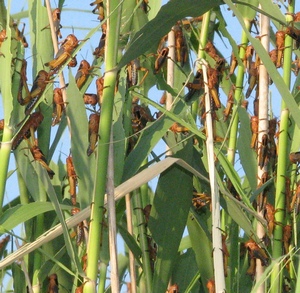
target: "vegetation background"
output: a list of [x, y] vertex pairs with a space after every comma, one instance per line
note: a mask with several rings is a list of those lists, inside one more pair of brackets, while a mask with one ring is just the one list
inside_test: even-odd
[[[20, 2], [1, 0], [0, 5], [0, 83], [2, 107], [0, 113], [5, 125], [0, 131], [0, 196], [1, 204], [0, 231], [2, 236], [0, 244], [1, 292], [215, 292], [298, 292], [298, 262], [299, 185], [297, 167], [299, 163], [299, 82], [297, 77], [300, 34], [297, 11], [299, 4], [294, 1], [229, 1], [172, 0], [164, 5], [159, 1], [114, 0], [76, 3], [67, 0], [56, 3], [37, 0]], [[52, 10], [57, 7], [61, 10], [62, 39], [47, 27], [52, 21]], [[28, 106], [18, 103], [28, 96], [37, 102], [29, 113], [23, 110]], [[54, 88], [62, 88], [63, 101], [53, 106]], [[30, 93], [26, 93], [25, 78], [21, 73], [22, 61], [25, 57], [28, 63], [26, 75]], [[35, 127], [31, 119], [33, 112], [42, 113], [44, 121]], [[84, 96], [87, 92], [100, 101], [93, 105], [85, 104]], [[50, 81], [35, 80], [41, 70], [45, 70]], [[99, 129], [89, 122], [91, 113], [100, 119]], [[93, 67], [84, 72], [79, 65], [85, 58]], [[72, 45], [64, 41], [71, 33], [80, 41]], [[79, 63], [75, 68], [68, 67], [69, 60], [75, 55]], [[53, 59], [59, 47], [65, 59]], [[75, 170], [67, 169], [67, 161], [72, 158]], [[34, 156], [35, 142], [43, 156]], [[24, 139], [12, 152], [12, 147], [19, 138]], [[96, 86], [104, 76], [102, 92]], [[52, 71], [48, 62], [59, 62]], [[284, 35], [280, 44], [278, 31]], [[167, 92], [165, 103], [160, 97]], [[217, 50], [208, 47], [209, 40]], [[54, 28], [60, 28], [54, 20]], [[214, 81], [212, 72], [218, 75]], [[232, 51], [237, 59], [230, 57]], [[236, 68], [231, 67], [236, 59]]]

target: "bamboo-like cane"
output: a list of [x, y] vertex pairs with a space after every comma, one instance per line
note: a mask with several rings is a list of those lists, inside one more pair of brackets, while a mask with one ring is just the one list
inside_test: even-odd
[[208, 65], [204, 59], [200, 59], [200, 63], [202, 66], [204, 83], [205, 87], [205, 92], [206, 130], [207, 138], [206, 143], [208, 159], [208, 165], [210, 185], [211, 189], [212, 207], [212, 232], [213, 254], [214, 269], [216, 292], [225, 292], [225, 283], [224, 268], [222, 246], [222, 236], [220, 228], [221, 227], [220, 218], [219, 188], [217, 182], [215, 164], [214, 157], [214, 144], [213, 123], [211, 111], [211, 104], [210, 100], [211, 98], [209, 93], [208, 82], [207, 69]]
[[[268, 134], [268, 107], [269, 85], [269, 78], [268, 73], [266, 67], [262, 64], [260, 64], [259, 69], [259, 122], [258, 141], [258, 145], [261, 146], [262, 144], [262, 138], [264, 134]], [[270, 30], [270, 21], [268, 17], [260, 13], [260, 25], [261, 43], [268, 53], [269, 52]], [[264, 271], [264, 267], [259, 259], [256, 259], [256, 280], [260, 279]], [[264, 172], [267, 172], [267, 164], [261, 168], [258, 165], [258, 185], [261, 184], [261, 179]], [[259, 222], [257, 225], [257, 234], [259, 238], [263, 238], [265, 234], [264, 228]], [[265, 285], [263, 282], [259, 287], [257, 292], [261, 293], [265, 292]], [[257, 211], [263, 217], [264, 212], [258, 204]], [[261, 151], [261, 147], [259, 147], [259, 151]]]

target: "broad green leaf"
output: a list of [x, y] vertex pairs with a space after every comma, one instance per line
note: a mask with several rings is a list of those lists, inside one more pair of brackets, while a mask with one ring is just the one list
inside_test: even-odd
[[[247, 21], [252, 21], [256, 16], [256, 11], [251, 7], [248, 5], [243, 4], [241, 5], [237, 4], [237, 8], [240, 12], [244, 19], [249, 20]], [[250, 4], [252, 5], [250, 6], [257, 7], [258, 5], [258, 0], [244, 0], [243, 3]]]
[[[1, 217], [0, 222], [0, 226], [3, 231], [9, 231], [14, 228], [18, 225], [38, 215], [54, 210], [52, 203], [48, 202], [33, 202], [35, 203], [31, 203], [24, 205], [20, 204], [9, 209], [5, 211]], [[61, 208], [65, 210], [69, 210], [70, 208], [69, 206], [61, 205]]]
[[171, 111], [166, 111], [164, 107], [161, 106], [149, 99], [143, 96], [139, 95], [140, 99], [155, 107], [160, 111], [161, 111], [165, 114], [155, 121], [151, 123], [148, 123], [146, 128], [142, 132], [139, 139], [137, 144], [133, 151], [130, 153], [125, 162], [123, 180], [124, 181], [133, 176], [141, 165], [143, 161], [151, 151], [157, 143], [163, 136], [169, 128], [175, 121], [186, 127], [193, 133], [201, 138], [205, 137], [203, 133], [199, 130], [198, 130], [194, 121], [188, 120], [193, 124], [186, 122], [185, 117], [190, 118], [187, 110], [187, 106], [181, 101], [177, 102], [174, 107]]
[[28, 190], [34, 201], [40, 201], [40, 195], [44, 193], [44, 191], [38, 183], [37, 185], [37, 175], [33, 165], [35, 163], [31, 154], [28, 148], [28, 146], [27, 142], [23, 141], [22, 141], [18, 148], [14, 151], [15, 158], [17, 167], [21, 174]]
[[[71, 71], [69, 71], [69, 85], [67, 89], [68, 105], [66, 109], [67, 116], [69, 117], [70, 122], [71, 144], [71, 151], [76, 172], [78, 179], [78, 200], [82, 209], [89, 205], [91, 201], [92, 192], [94, 187], [93, 184], [95, 178], [91, 170], [95, 170], [95, 166], [96, 162], [95, 153], [88, 157], [86, 152], [88, 147], [88, 120], [82, 95], [78, 89]], [[86, 174], [91, 174], [90, 176], [86, 176]]]
[[188, 235], [184, 237], [183, 237], [180, 244], [178, 251], [181, 252], [184, 250], [189, 249], [191, 246], [191, 241], [189, 235]]
[[26, 293], [27, 292], [25, 284], [26, 284], [25, 275], [21, 267], [21, 266], [16, 263], [13, 263], [12, 266], [12, 273], [14, 282], [13, 286], [14, 290], [14, 292]]
[[[152, 234], [154, 241], [157, 243], [158, 247], [157, 259], [155, 264], [153, 282], [153, 292], [163, 292], [166, 290], [175, 262], [176, 257], [186, 222], [191, 201], [192, 195], [192, 175], [177, 166], [174, 166], [162, 173], [159, 179], [152, 207], [148, 226]], [[184, 143], [181, 147], [182, 149], [177, 152], [175, 156], [184, 159], [187, 163], [191, 163], [192, 145], [191, 141]], [[176, 216], [172, 216], [166, 211], [176, 211]]]
[[156, 16], [160, 9], [162, 5], [162, 1], [160, 0], [152, 0], [150, 4], [149, 2], [149, 9], [148, 16], [149, 20], [151, 20]]
[[195, 254], [195, 258], [199, 269], [202, 282], [204, 285], [209, 279], [213, 278], [213, 270], [212, 247], [210, 231], [208, 231], [207, 225], [204, 221], [203, 217], [201, 217], [193, 211], [191, 211], [188, 217], [187, 226], [189, 233], [192, 245], [193, 250]]
[[190, 16], [198, 16], [203, 14], [212, 8], [221, 5], [223, 1], [215, 0], [208, 1], [188, 0], [184, 1], [180, 0], [173, 0], [162, 6], [160, 10], [154, 19], [150, 21], [138, 32], [135, 35], [131, 41], [126, 52], [118, 64], [118, 68], [120, 69], [132, 60], [137, 57], [149, 50], [150, 48], [154, 49], [155, 46], [157, 46], [161, 38], [168, 33], [173, 25], [179, 20], [185, 17]]
[[[188, 249], [186, 252], [177, 257], [177, 258], [174, 270], [172, 276], [172, 284], [176, 283], [179, 286], [180, 292], [187, 292], [187, 288], [189, 288], [189, 292], [194, 293], [199, 292], [199, 286], [200, 282], [199, 277], [200, 277], [198, 267], [197, 265], [194, 251], [192, 249]], [[196, 278], [196, 283], [194, 280], [195, 276]], [[195, 284], [190, 284], [193, 282]]]

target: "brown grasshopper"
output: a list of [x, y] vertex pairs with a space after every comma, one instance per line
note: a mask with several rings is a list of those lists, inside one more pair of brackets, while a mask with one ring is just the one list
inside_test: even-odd
[[75, 76], [75, 80], [78, 88], [80, 89], [83, 87], [92, 71], [94, 67], [93, 66], [91, 67], [88, 61], [84, 60], [82, 60], [79, 67], [77, 72]]
[[97, 94], [87, 93], [85, 93], [83, 99], [84, 99], [84, 103], [88, 105], [92, 105], [94, 107], [98, 104], [99, 100]]
[[244, 244], [245, 246], [248, 250], [250, 258], [259, 259], [260, 259], [262, 266], [267, 266], [269, 262], [269, 258], [264, 249], [259, 246], [253, 239], [250, 239]]
[[35, 112], [31, 114], [30, 114], [29, 118], [18, 132], [14, 139], [12, 143], [12, 150], [14, 150], [17, 148], [24, 138], [27, 139], [31, 136], [33, 137], [34, 131], [36, 131], [36, 130], [43, 120], [44, 117], [41, 112]]
[[[61, 19], [61, 10], [59, 8], [55, 8], [52, 12], [52, 16], [53, 22], [54, 27], [57, 38], [62, 38], [62, 35], [60, 30], [62, 27], [61, 23], [60, 25]], [[49, 28], [50, 25], [47, 25], [46, 27], [41, 30], [43, 30], [47, 28]]]
[[94, 151], [96, 147], [98, 139], [98, 134], [100, 118], [100, 114], [98, 113], [91, 113], [89, 117], [89, 145], [87, 151], [87, 155], [90, 156]]
[[52, 118], [53, 116], [52, 126], [54, 126], [60, 122], [63, 112], [65, 112], [65, 103], [63, 99], [62, 90], [59, 88], [55, 88], [53, 94], [53, 111]]
[[283, 60], [283, 54], [285, 38], [286, 32], [282, 31], [278, 30], [275, 35], [276, 37], [276, 42], [277, 54], [277, 58], [276, 67], [278, 68], [282, 66]]
[[26, 48], [28, 47], [28, 45], [27, 41], [24, 35], [25, 26], [25, 22], [23, 25], [22, 31], [21, 32], [18, 28], [18, 23], [13, 22], [12, 27], [14, 28], [15, 32], [15, 37], [14, 37], [16, 40], [21, 42], [25, 49]]
[[44, 155], [39, 147], [38, 148], [37, 140], [35, 140], [33, 145], [31, 145], [30, 150], [31, 153], [35, 161], [36, 161], [42, 165], [46, 170], [50, 178], [51, 180], [55, 174], [50, 168], [47, 163], [47, 161]]
[[103, 20], [105, 16], [104, 15], [104, 11], [103, 0], [95, 0], [94, 2], [90, 3], [90, 6], [96, 5], [96, 7], [91, 11], [94, 13], [96, 13], [98, 10], [98, 18], [101, 22]]
[[[135, 58], [137, 59], [132, 60], [127, 66], [127, 87], [129, 88], [133, 86], [141, 85], [143, 83], [149, 72], [149, 71], [147, 68], [141, 67], [139, 59]], [[138, 82], [138, 81], [138, 71], [142, 71], [146, 73], [144, 75], [140, 82]]]
[[285, 31], [285, 34], [289, 35], [289, 36], [295, 40], [296, 44], [296, 49], [298, 49], [300, 45], [300, 30], [294, 27], [290, 26], [288, 26]]
[[105, 49], [106, 36], [107, 24], [105, 23], [103, 23], [101, 27], [102, 29], [102, 34], [99, 43], [98, 47], [96, 47], [93, 53], [97, 58], [102, 57], [102, 58], [104, 57]]
[[68, 59], [72, 57], [73, 52], [77, 47], [80, 41], [77, 39], [75, 35], [71, 34], [67, 36], [67, 37], [62, 43], [54, 59], [46, 63], [45, 62], [45, 66], [49, 66], [52, 73], [54, 73], [58, 71], [60, 67], [64, 65], [64, 64]]
[[75, 206], [76, 204], [76, 193], [77, 177], [74, 166], [72, 157], [69, 155], [66, 159], [67, 177], [68, 177], [69, 185], [70, 189], [69, 190], [70, 195], [72, 204]]
[[28, 96], [24, 99], [29, 101], [25, 109], [25, 115], [29, 115], [34, 108], [37, 103], [44, 92], [48, 83], [50, 82], [50, 75], [44, 70], [40, 70], [33, 83], [29, 96]]
[[186, 41], [183, 32], [182, 27], [178, 25], [175, 25], [173, 29], [175, 34], [175, 49], [176, 55], [175, 53], [176, 61], [180, 63], [181, 67], [183, 67], [187, 60], [187, 58], [188, 54]]
[[57, 293], [59, 292], [58, 285], [58, 279], [57, 274], [52, 274], [48, 277], [48, 281], [49, 283], [47, 293]]

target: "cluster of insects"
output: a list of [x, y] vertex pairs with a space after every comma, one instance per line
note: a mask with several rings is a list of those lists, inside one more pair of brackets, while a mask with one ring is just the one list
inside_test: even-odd
[[[44, 120], [45, 114], [38, 105], [43, 99], [44, 93], [50, 88], [59, 72], [64, 66], [73, 67], [77, 66], [77, 62], [75, 52], [81, 42], [74, 34], [70, 34], [59, 43], [59, 49], [52, 60], [45, 63], [43, 69], [38, 71], [31, 86], [27, 83], [27, 63], [26, 59], [13, 58], [11, 66], [15, 67], [14, 78], [18, 80], [18, 88], [16, 99], [24, 113], [25, 118], [17, 124], [15, 134], [12, 141], [11, 148], [13, 152], [17, 150], [22, 141], [26, 141], [29, 146], [20, 150], [29, 149], [33, 159], [39, 163], [47, 172], [51, 180], [55, 174], [50, 168], [47, 160], [38, 143], [36, 136], [36, 132]], [[69, 188], [69, 193], [72, 206], [71, 215], [75, 215], [79, 210], [77, 200], [76, 201], [78, 178], [73, 163], [73, 159], [70, 154], [66, 160], [67, 177]], [[55, 88], [53, 91], [53, 101], [52, 126], [59, 124], [66, 111], [68, 104], [64, 99], [63, 92], [66, 88]], [[89, 120], [89, 133], [88, 137], [89, 145], [86, 151], [88, 156], [94, 152], [98, 138], [98, 131], [100, 114], [98, 110], [91, 114]], [[88, 61], [82, 60], [79, 65], [75, 77], [76, 85], [80, 91], [85, 84], [89, 76], [92, 76], [94, 67], [90, 65]], [[100, 108], [100, 101], [103, 89], [103, 77], [97, 80], [97, 94], [83, 93], [83, 103], [94, 106], [94, 111], [97, 104]], [[29, 47], [25, 36], [25, 23], [21, 30], [18, 23], [13, 22], [10, 26], [12, 33], [12, 37], [21, 43], [24, 48]], [[62, 39], [61, 27], [61, 12], [59, 8], [55, 8], [52, 13], [53, 22], [57, 39]], [[47, 292], [58, 292], [58, 279], [56, 274], [53, 274], [48, 277], [49, 284]], [[77, 245], [80, 245], [84, 239], [84, 222], [77, 224], [75, 233]], [[97, 4], [97, 8], [93, 12], [99, 11], [99, 19], [103, 20], [104, 16], [103, 11], [103, 5], [102, 1], [97, 1], [91, 5]], [[0, 31], [0, 48], [7, 39], [6, 30], [4, 29]], [[5, 122], [2, 118], [0, 121], [0, 132], [4, 129]], [[101, 40], [101, 46], [100, 51], [104, 51], [105, 37]], [[76, 292], [83, 292], [83, 285], [78, 288]], [[104, 37], [105, 35], [105, 26], [103, 23], [102, 27]], [[0, 58], [6, 58], [2, 52]], [[46, 30], [50, 26], [47, 26], [40, 31]], [[97, 52], [97, 57], [100, 57], [101, 53]]]
[[[245, 56], [242, 60], [232, 52], [230, 63], [226, 64], [225, 60], [218, 52], [212, 43], [209, 40], [203, 50], [206, 52], [209, 63], [207, 67], [208, 81], [207, 85], [209, 89], [211, 100], [211, 109], [213, 117], [215, 123], [220, 120], [220, 115], [217, 115], [219, 109], [223, 109], [223, 121], [226, 122], [230, 117], [232, 113], [233, 107], [236, 103], [235, 96], [236, 86], [232, 77], [238, 65], [242, 63], [248, 76], [247, 84], [243, 96], [245, 99], [240, 102], [240, 106], [248, 110], [248, 100], [254, 93], [253, 110], [253, 115], [249, 115], [250, 121], [250, 127], [252, 134], [250, 147], [257, 153], [258, 168], [262, 170], [266, 170], [260, 178], [260, 182], [257, 188], [263, 188], [253, 204], [258, 210], [262, 211], [267, 224], [265, 237], [261, 243], [255, 242], [252, 238], [243, 244], [248, 253], [249, 265], [247, 272], [248, 275], [254, 278], [256, 273], [256, 260], [260, 259], [262, 266], [266, 266], [270, 263], [270, 258], [266, 249], [273, 237], [273, 233], [276, 225], [282, 225], [275, 220], [275, 215], [277, 211], [271, 202], [271, 193], [275, 192], [269, 186], [265, 187], [265, 184], [274, 176], [277, 164], [279, 129], [280, 123], [276, 117], [270, 117], [268, 121], [268, 131], [262, 135], [261, 141], [258, 141], [259, 131], [259, 89], [258, 85], [259, 77], [259, 68], [261, 64], [260, 58], [251, 44], [241, 44], [238, 50], [245, 49]], [[275, 33], [275, 48], [269, 51], [269, 56], [276, 68], [282, 68], [284, 59], [285, 41], [287, 36], [291, 37], [294, 41], [293, 49], [299, 49], [300, 43], [300, 30], [295, 27], [294, 23], [300, 21], [300, 13], [292, 14], [293, 21], [280, 30]], [[292, 183], [290, 178], [286, 177], [286, 186], [284, 195], [286, 199], [287, 214], [297, 216], [300, 208], [300, 182]], [[193, 80], [186, 84], [188, 91], [184, 98], [188, 102], [201, 93], [205, 86], [202, 69], [197, 69]], [[204, 211], [204, 207], [209, 207], [210, 201], [210, 196], [206, 193], [194, 191], [192, 203], [196, 210]], [[282, 240], [284, 253], [288, 254], [290, 245], [293, 237], [291, 224], [289, 223], [283, 225], [283, 230]], [[219, 88], [222, 84], [222, 78], [230, 79], [231, 87], [228, 92], [227, 98], [227, 102], [223, 108], [219, 98]], [[298, 166], [300, 161], [300, 153], [290, 153], [290, 163]], [[292, 71], [297, 77], [299, 69], [299, 60], [296, 54], [296, 58], [292, 65]], [[200, 116], [204, 125], [203, 119], [206, 115], [204, 97], [200, 101], [201, 109]], [[242, 200], [229, 181], [227, 187], [230, 192], [236, 199]], [[228, 249], [223, 246], [223, 253], [225, 270], [224, 275], [226, 276], [227, 267], [226, 260], [229, 256]], [[207, 286], [209, 292], [215, 292], [214, 281], [209, 279]], [[224, 141], [215, 132], [214, 136], [215, 142]], [[286, 266], [289, 270], [289, 260], [286, 260]], [[226, 235], [223, 235], [223, 245], [225, 244]], [[270, 84], [273, 80], [269, 80]]]
[[[30, 152], [34, 159], [43, 166], [50, 178], [55, 175], [49, 166], [46, 158], [39, 146], [35, 134], [44, 119], [44, 114], [39, 110], [34, 112], [48, 87], [54, 80], [64, 66], [77, 67], [75, 52], [81, 42], [74, 34], [69, 34], [64, 40], [61, 31], [61, 13], [58, 8], [53, 11], [53, 21], [57, 38], [63, 40], [54, 58], [45, 63], [45, 69], [39, 71], [36, 76], [30, 88], [27, 82], [27, 61], [15, 59], [13, 63], [20, 62], [18, 93], [16, 98], [20, 106], [24, 108], [25, 119], [20, 122], [12, 143], [12, 151], [16, 150], [24, 139], [27, 143]], [[253, 104], [253, 114], [250, 118], [250, 126], [252, 134], [250, 147], [257, 152], [258, 160], [258, 168], [263, 169], [269, 169], [261, 175], [259, 187], [267, 183], [275, 169], [278, 150], [278, 122], [276, 118], [269, 118], [269, 131], [262, 136], [261, 142], [258, 141], [259, 131], [259, 94], [258, 87], [260, 59], [253, 46], [246, 44], [241, 44], [238, 50], [245, 49], [245, 58], [241, 60], [248, 75], [248, 84], [243, 97], [247, 99], [255, 93]], [[234, 98], [236, 87], [233, 81], [229, 90], [225, 107], [221, 104], [219, 91], [224, 77], [231, 80], [239, 63], [238, 56], [233, 52], [231, 56], [230, 64], [222, 57], [212, 42], [208, 41], [203, 49], [209, 62], [207, 68], [210, 103], [214, 126], [214, 139], [217, 143], [224, 140], [219, 137], [215, 128], [215, 124], [219, 119], [217, 113], [222, 108], [223, 121], [227, 123], [231, 116], [233, 107], [236, 102]], [[139, 57], [126, 64], [126, 90], [129, 92], [142, 85], [149, 74], [158, 75], [166, 71], [165, 67], [169, 52], [168, 37], [164, 36], [157, 45], [157, 51], [151, 68], [142, 65]], [[100, 110], [103, 96], [105, 75], [95, 79], [96, 93], [86, 92], [81, 94], [85, 105], [91, 106], [88, 121], [88, 146], [85, 152], [88, 157], [95, 153], [99, 137]], [[129, 136], [127, 154], [134, 149], [139, 134], [148, 124], [158, 119], [162, 113], [152, 115], [148, 107], [140, 102], [135, 95], [132, 99], [130, 117], [133, 136]], [[270, 59], [278, 69], [283, 65], [285, 37], [289, 36], [294, 39], [296, 50], [300, 45], [300, 30], [289, 24], [275, 33], [275, 48], [269, 52]], [[185, 19], [173, 25], [175, 40], [175, 62], [180, 69], [184, 68], [188, 61], [188, 43], [184, 33]], [[243, 244], [248, 253], [249, 263], [247, 274], [254, 278], [256, 270], [256, 261], [258, 258], [263, 266], [269, 265], [269, 257], [265, 249], [258, 243], [251, 239]], [[271, 238], [276, 224], [275, 217], [276, 210], [268, 200], [269, 188], [264, 188], [257, 198], [256, 205], [263, 212], [267, 225], [266, 237]], [[77, 200], [77, 192], [78, 178], [73, 163], [73, 159], [70, 154], [66, 160], [67, 177], [72, 208], [71, 212], [72, 216], [79, 212]], [[191, 81], [186, 83], [186, 92], [184, 99], [185, 103], [190, 103], [203, 92], [205, 86], [202, 68], [197, 70]], [[52, 126], [58, 125], [65, 114], [68, 104], [64, 99], [63, 93], [66, 88], [54, 88], [53, 93], [53, 103]], [[96, 67], [84, 59], [79, 64], [75, 77], [76, 86], [81, 91], [93, 75]], [[298, 215], [300, 207], [300, 182], [296, 182], [296, 189], [293, 194], [290, 179], [286, 177], [286, 200], [289, 214], [293, 211]], [[101, 34], [98, 45], [93, 52], [94, 59], [104, 60], [107, 31], [107, 25], [104, 21], [101, 26]], [[192, 205], [198, 210], [211, 206], [211, 198], [208, 194], [195, 191], [193, 194]], [[157, 255], [157, 245], [148, 232], [147, 239], [150, 262], [153, 271]], [[25, 25], [20, 29], [18, 23], [12, 23], [13, 37], [20, 42], [27, 49], [28, 44], [24, 35]], [[101, 23], [105, 18], [105, 9], [103, 0], [96, 0], [90, 4]], [[292, 235], [292, 227], [288, 223], [284, 228], [282, 243], [285, 253], [288, 253]], [[226, 243], [227, 236], [225, 232], [222, 236], [222, 249], [224, 261], [224, 275], [227, 276], [227, 272], [229, 252]], [[84, 241], [86, 224], [82, 222], [76, 226], [76, 242], [78, 246]], [[58, 292], [58, 279], [56, 274], [51, 274], [49, 278], [48, 292]], [[206, 115], [204, 94], [199, 101], [200, 107], [199, 116], [203, 126]], [[169, 130], [175, 133], [188, 133], [189, 129], [175, 122]], [[300, 153], [290, 153], [290, 160], [292, 164], [300, 164]], [[148, 223], [151, 206], [147, 205], [143, 210], [146, 228]], [[292, 65], [294, 74], [297, 75], [300, 67], [300, 62], [297, 56]], [[147, 14], [150, 8], [148, 0], [143, 0], [139, 7]], [[213, 280], [209, 280], [206, 285], [209, 292], [215, 292], [215, 285]], [[0, 33], [0, 48], [7, 38], [5, 28]], [[167, 292], [178, 293], [178, 284], [171, 285]], [[238, 194], [228, 181], [228, 189], [240, 201]], [[300, 14], [292, 14], [293, 22], [299, 22]], [[201, 17], [186, 21], [189, 25], [194, 21], [202, 21]], [[83, 271], [86, 266], [86, 254], [82, 257]], [[84, 283], [76, 289], [77, 293], [83, 292]], [[4, 120], [0, 120], [0, 130], [4, 129]], [[241, 105], [247, 109], [248, 101], [244, 100]], [[160, 101], [163, 106], [166, 102], [164, 94]]]

